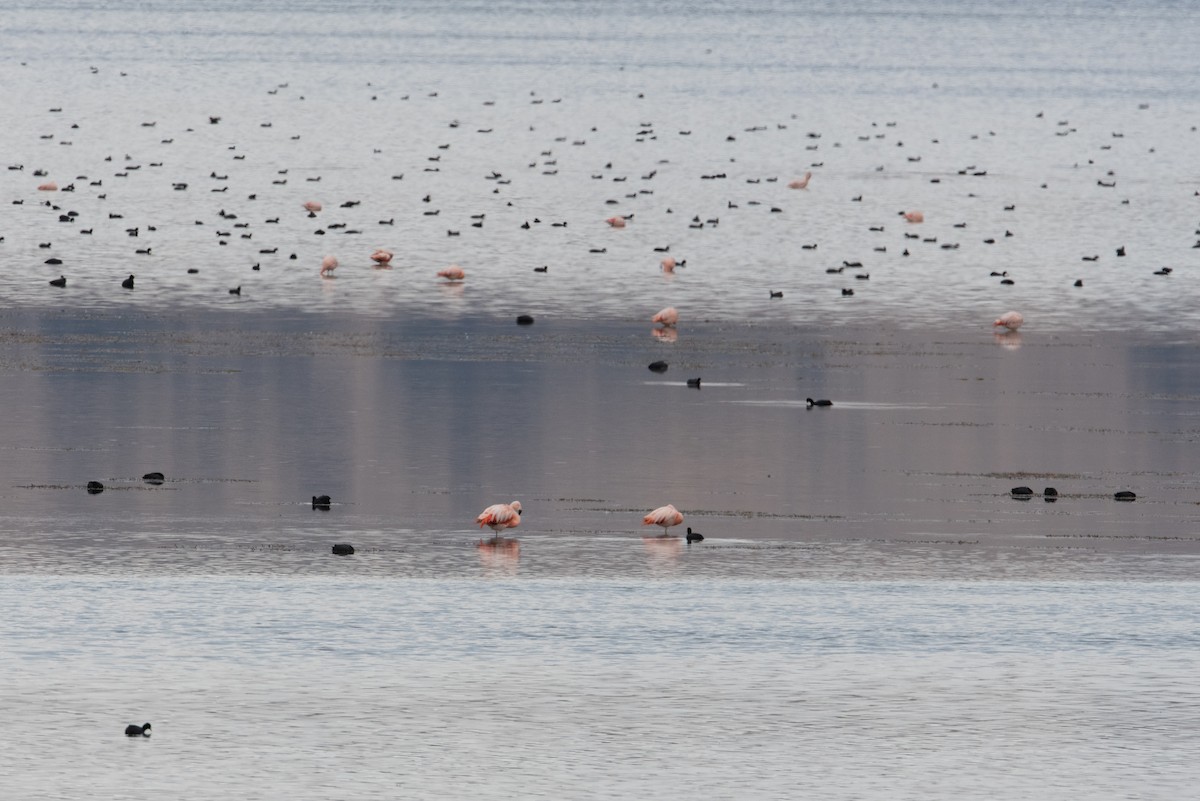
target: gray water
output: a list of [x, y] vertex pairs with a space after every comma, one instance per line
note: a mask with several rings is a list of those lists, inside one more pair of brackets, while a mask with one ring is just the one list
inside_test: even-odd
[[[1014, 307], [1042, 329], [1197, 331], [1199, 302], [1188, 271], [1195, 266], [1197, 107], [1196, 10], [1185, 4], [896, 4], [662, 4], [562, 2], [350, 5], [256, 3], [65, 5], [14, 9], [0, 25], [0, 79], [11, 112], [0, 141], [9, 168], [0, 175], [0, 194], [8, 203], [0, 290], [12, 305], [129, 308], [193, 307], [465, 316], [514, 314], [645, 320], [666, 304], [680, 308], [683, 319], [749, 319], [819, 325], [866, 324], [883, 317], [912, 326], [984, 326]], [[439, 287], [434, 273], [453, 262], [468, 271], [465, 286]], [[379, 246], [396, 252], [391, 271], [372, 270], [369, 255]], [[672, 276], [660, 272], [658, 247], [687, 263]], [[326, 253], [342, 261], [335, 281], [317, 279]], [[906, 226], [898, 211], [922, 210], [925, 223]], [[786, 188], [807, 170], [815, 176], [805, 191]], [[610, 230], [605, 218], [631, 215], [627, 229]], [[326, 207], [311, 220], [300, 206], [311, 199]], [[44, 179], [74, 192], [38, 193]], [[64, 293], [46, 285], [61, 273], [70, 281]], [[131, 294], [117, 284], [131, 272], [139, 281]], [[864, 265], [832, 275], [845, 261]]]
[[[1197, 671], [1196, 289], [1197, 10], [1184, 3], [968, 3], [230, 3], [0, 4], [0, 159], [0, 298], [0, 674], [7, 678], [0, 791], [17, 798], [662, 798], [1186, 798], [1196, 785]], [[487, 504], [515, 499], [525, 507], [516, 547], [479, 549], [474, 517]], [[670, 501], [706, 539], [697, 545], [645, 535], [640, 516]], [[990, 321], [1012, 307], [1028, 320], [1019, 334], [993, 336]], [[653, 331], [649, 316], [669, 304], [682, 314], [678, 332]], [[456, 262], [468, 272], [463, 284], [440, 286], [435, 271]], [[124, 725], [150, 720], [150, 740], [124, 738]], [[687, 263], [668, 276], [657, 267], [665, 248]], [[390, 270], [370, 266], [375, 247], [396, 251]], [[339, 256], [334, 279], [317, 275], [323, 255]], [[330, 556], [332, 542], [354, 543], [354, 557]], [[833, 398], [832, 408], [806, 410], [805, 397]], [[1039, 493], [1026, 502], [1008, 495], [1020, 483]], [[785, 185], [811, 169], [807, 190]], [[632, 214], [624, 231], [603, 220]]]

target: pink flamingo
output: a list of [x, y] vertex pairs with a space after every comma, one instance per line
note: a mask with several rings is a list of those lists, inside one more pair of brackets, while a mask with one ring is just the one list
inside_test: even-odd
[[57, 191], [58, 189], [57, 183], [53, 181], [49, 181], [39, 185], [37, 188], [40, 191]]
[[794, 189], [806, 189], [812, 176], [812, 172], [806, 172], [802, 178], [791, 181], [788, 185], [789, 188]]
[[451, 265], [451, 266], [442, 270], [437, 273], [437, 276], [445, 278], [451, 281], [459, 281], [465, 279], [465, 273], [463, 269], [456, 265]]
[[1022, 325], [1024, 321], [1023, 317], [1019, 312], [1013, 311], [1009, 311], [1000, 316], [993, 324], [995, 326], [1002, 326], [1010, 331], [1017, 331]]
[[645, 515], [643, 519], [643, 525], [658, 525], [663, 527], [663, 537], [668, 536], [668, 531], [669, 527], [681, 524], [683, 520], [683, 516], [673, 505], [669, 504], [658, 508]]
[[334, 256], [330, 255], [326, 255], [323, 259], [321, 264], [320, 275], [323, 277], [332, 277], [332, 273], [339, 265], [338, 259]]
[[924, 216], [922, 212], [918, 211], [901, 212], [906, 221], [910, 223], [922, 223], [924, 220]]
[[380, 265], [388, 265], [394, 256], [393, 252], [383, 249], [378, 249], [369, 257], [375, 262]]
[[673, 273], [677, 263], [673, 257], [668, 256], [661, 260], [661, 267], [663, 272]]
[[507, 504], [495, 504], [488, 507], [475, 519], [481, 528], [486, 525], [494, 531], [492, 542], [498, 544], [502, 539], [499, 533], [508, 528], [514, 528], [520, 525], [521, 505], [519, 501], [515, 500]]
[[626, 219], [620, 216], [615, 216], [613, 217], [607, 218], [606, 222], [612, 227], [618, 229], [626, 227]]
[[315, 217], [317, 212], [322, 210], [322, 203], [315, 201], [308, 201], [303, 204], [303, 208], [309, 212], [309, 217]]
[[652, 317], [652, 322], [661, 324], [666, 327], [673, 327], [677, 324], [679, 316], [677, 310], [673, 307], [668, 307], [661, 310]]

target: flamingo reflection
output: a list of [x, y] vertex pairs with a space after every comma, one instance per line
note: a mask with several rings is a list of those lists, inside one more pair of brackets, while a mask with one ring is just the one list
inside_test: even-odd
[[653, 328], [651, 331], [652, 335], [657, 339], [664, 342], [673, 343], [677, 341], [678, 337], [678, 330], [674, 328]]
[[652, 571], [672, 571], [677, 568], [679, 559], [683, 553], [684, 547], [682, 539], [674, 536], [647, 536], [642, 538], [643, 548], [647, 558], [647, 564]]
[[502, 570], [508, 573], [515, 573], [520, 558], [520, 545], [519, 540], [497, 536], [487, 540], [480, 539], [476, 546], [481, 563], [485, 566]]
[[1022, 344], [1022, 336], [1019, 332], [1006, 330], [1001, 332], [1000, 331], [993, 333], [993, 338], [997, 345], [1007, 350], [1016, 350], [1020, 348]]

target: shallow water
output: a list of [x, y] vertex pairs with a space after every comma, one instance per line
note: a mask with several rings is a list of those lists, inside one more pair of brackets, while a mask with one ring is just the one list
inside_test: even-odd
[[[1166, 797], [1186, 795], [1195, 779], [1196, 584], [1131, 582], [860, 582], [655, 577], [532, 579], [482, 575], [472, 579], [167, 577], [151, 580], [104, 577], [4, 579], [6, 674], [20, 690], [9, 696], [9, 731], [36, 730], [38, 737], [17, 737], [6, 750], [22, 770], [15, 787], [39, 790], [27, 778], [52, 774], [56, 798], [91, 792], [122, 799], [164, 794], [193, 799], [231, 790], [250, 798], [392, 797], [400, 790], [431, 798], [548, 796], [618, 798], [651, 793], [662, 797], [781, 798], [808, 791], [832, 798], [891, 797]], [[119, 735], [125, 718], [153, 718], [154, 736], [146, 743]], [[32, 599], [52, 594], [61, 601], [52, 609]], [[72, 753], [72, 769], [64, 771], [55, 754]]]
[[[0, 80], [7, 106], [0, 175], [0, 408], [0, 673], [9, 679], [0, 788], [24, 798], [396, 798], [1185, 798], [1197, 784], [1197, 400], [1196, 187], [1188, 173], [1198, 115], [1197, 10], [1182, 3], [719, 3], [549, 2], [341, 4], [227, 2], [5, 4], [0, 20]], [[517, 546], [479, 549], [478, 510], [510, 498], [525, 505]], [[704, 542], [646, 536], [640, 516], [670, 501]], [[992, 336], [990, 321], [1011, 307], [1026, 314], [1021, 334]], [[669, 303], [682, 312], [678, 332], [652, 332], [649, 316]], [[439, 287], [433, 273], [452, 262], [468, 270], [464, 284]], [[125, 724], [153, 721], [150, 741], [121, 737]], [[369, 267], [376, 246], [397, 251], [392, 270]], [[326, 252], [342, 260], [333, 280], [316, 275]], [[657, 268], [665, 253], [687, 261], [670, 277]], [[901, 225], [902, 209], [922, 209], [926, 223]], [[353, 557], [331, 556], [333, 542], [354, 543]], [[74, 192], [37, 192], [47, 178]], [[808, 190], [785, 186], [811, 169]], [[602, 220], [632, 214], [624, 231]]]
[[[8, 749], [24, 768], [10, 786], [47, 797], [242, 794], [251, 798], [392, 797], [399, 787], [424, 797], [794, 797], [797, 789], [835, 798], [956, 797], [1175, 797], [1194, 784], [1197, 510], [1192, 462], [1194, 347], [1109, 337], [952, 338], [907, 332], [812, 332], [714, 324], [692, 327], [671, 344], [622, 323], [383, 322], [360, 317], [254, 319], [226, 311], [142, 317], [9, 312], [1, 400], [12, 413], [0, 462], [1, 668], [17, 689], [9, 731], [38, 730]], [[525, 505], [516, 548], [480, 549], [472, 518], [484, 504], [515, 496]], [[641, 514], [667, 499], [681, 506], [703, 543], [643, 536]], [[1015, 483], [1058, 486], [1057, 503], [1008, 497]], [[135, 719], [155, 723], [150, 742], [126, 741], [119, 729]], [[808, 394], [835, 398], [832, 408], [805, 409]], [[353, 542], [355, 556], [330, 556], [332, 542]], [[329, 492], [330, 511], [310, 509], [309, 496]], [[1125, 486], [1140, 494], [1132, 505], [1111, 500]], [[664, 376], [645, 369], [662, 356], [672, 363]], [[162, 486], [141, 481], [149, 469], [166, 473]], [[83, 491], [89, 478], [105, 482], [98, 496]], [[699, 391], [679, 379], [703, 375]]]
[[[176, 317], [58, 319], [57, 314], [12, 314], [3, 360], [9, 372], [0, 394], [11, 416], [0, 483], [9, 513], [71, 529], [109, 519], [145, 534], [227, 516], [248, 530], [321, 524], [357, 531], [454, 531], [496, 499], [522, 499], [525, 536], [630, 535], [646, 510], [669, 500], [717, 536], [758, 540], [963, 541], [987, 547], [1118, 549], [1195, 552], [1197, 519], [1195, 463], [1197, 371], [1194, 347], [1088, 336], [949, 337], [900, 331], [822, 332], [714, 324], [693, 326], [665, 345], [647, 327], [597, 323], [384, 322], [358, 318], [322, 318], [326, 331], [312, 331], [312, 318], [250, 322], [237, 313], [206, 312]], [[1019, 484], [1058, 489], [1058, 503], [1013, 500], [1008, 491]], [[307, 499], [320, 493], [334, 496], [336, 512], [314, 518]], [[1112, 494], [1125, 489], [1142, 496], [1136, 504], [1114, 503]], [[161, 487], [140, 480], [150, 470], [167, 474]], [[96, 497], [81, 491], [89, 479], [109, 488]], [[805, 408], [812, 396], [835, 399], [830, 408]], [[664, 375], [645, 369], [658, 358], [670, 362]], [[231, 534], [220, 526], [210, 534], [222, 542]]]

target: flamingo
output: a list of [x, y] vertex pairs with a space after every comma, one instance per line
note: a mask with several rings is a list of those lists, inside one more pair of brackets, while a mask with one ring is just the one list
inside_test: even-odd
[[451, 281], [459, 281], [465, 279], [465, 273], [463, 269], [456, 265], [451, 265], [451, 266], [442, 270], [437, 273], [437, 276], [445, 278]]
[[49, 181], [39, 185], [37, 188], [40, 191], [57, 191], [58, 189], [57, 183], [53, 181]]
[[339, 265], [338, 259], [334, 256], [330, 255], [326, 255], [323, 259], [321, 264], [320, 275], [323, 277], [332, 277], [332, 273]]
[[620, 229], [626, 227], [626, 220], [620, 216], [615, 216], [606, 219], [606, 221], [611, 227]]
[[307, 201], [301, 206], [309, 212], [309, 217], [315, 217], [317, 212], [322, 210], [322, 203], [315, 201]]
[[370, 258], [379, 265], [388, 265], [394, 256], [393, 252], [383, 249], [377, 249], [371, 256]]
[[669, 273], [673, 273], [677, 263], [673, 257], [668, 256], [661, 260], [661, 268], [663, 272]]
[[1010, 331], [1016, 331], [1020, 328], [1024, 321], [1023, 317], [1019, 312], [1013, 311], [1009, 311], [1000, 316], [993, 324], [995, 326], [1002, 326]]
[[900, 212], [908, 223], [922, 223], [924, 220], [924, 216], [922, 212], [918, 211], [909, 211], [905, 212]]
[[652, 322], [661, 324], [665, 327], [675, 327], [678, 321], [678, 311], [673, 307], [668, 307], [661, 310], [652, 317]]
[[669, 504], [658, 508], [645, 515], [643, 519], [643, 525], [658, 525], [663, 527], [663, 534], [660, 536], [667, 537], [669, 527], [681, 524], [683, 520], [683, 516], [673, 505]]
[[812, 176], [812, 172], [806, 172], [802, 178], [791, 181], [788, 185], [789, 188], [794, 189], [805, 189], [807, 186]]
[[521, 505], [519, 501], [515, 500], [507, 504], [495, 504], [488, 507], [475, 519], [481, 528], [486, 525], [493, 530], [494, 536], [491, 541], [493, 544], [501, 542], [500, 532], [508, 528], [514, 528], [520, 525]]

